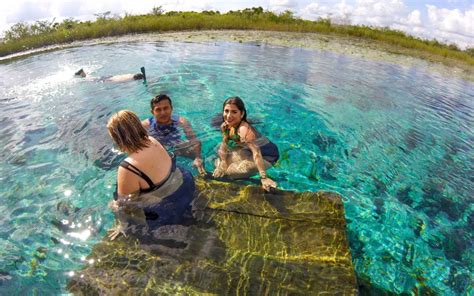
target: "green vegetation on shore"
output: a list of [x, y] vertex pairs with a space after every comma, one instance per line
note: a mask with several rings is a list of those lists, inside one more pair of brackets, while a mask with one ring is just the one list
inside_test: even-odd
[[0, 57], [6, 55], [50, 45], [68, 43], [74, 41], [123, 35], [134, 33], [165, 32], [195, 30], [255, 30], [329, 34], [334, 35], [359, 38], [363, 40], [372, 41], [393, 52], [405, 54], [448, 64], [452, 64], [453, 60], [469, 66], [474, 65], [474, 49], [460, 50], [455, 44], [447, 45], [434, 40], [424, 40], [410, 36], [402, 32], [385, 28], [375, 28], [364, 26], [341, 25], [333, 24], [329, 20], [325, 19], [314, 21], [303, 20], [296, 17], [289, 11], [278, 14], [264, 10], [260, 7], [228, 12], [223, 14], [216, 11], [190, 12], [180, 12], [172, 11], [165, 13], [157, 6], [151, 13], [144, 15], [127, 15], [123, 17], [109, 17], [109, 13], [98, 14], [96, 21], [79, 22], [73, 19], [68, 19], [60, 23], [39, 21], [34, 24], [19, 23], [10, 28], [6, 33], [0, 45]]

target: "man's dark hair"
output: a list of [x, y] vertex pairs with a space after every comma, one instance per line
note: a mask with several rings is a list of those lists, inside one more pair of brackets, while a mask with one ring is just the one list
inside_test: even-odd
[[168, 100], [170, 104], [171, 108], [172, 106], [172, 102], [170, 98], [170, 97], [165, 94], [159, 94], [151, 99], [150, 106], [151, 104], [151, 109], [153, 109], [155, 105], [159, 103], [164, 100]]
[[133, 77], [134, 80], [139, 80], [144, 78], [144, 75], [141, 73], [136, 73], [138, 74], [134, 74]]

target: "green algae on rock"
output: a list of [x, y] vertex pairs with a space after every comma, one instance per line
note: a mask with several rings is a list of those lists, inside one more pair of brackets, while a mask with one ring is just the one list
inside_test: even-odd
[[357, 285], [345, 230], [344, 208], [339, 195], [327, 192], [310, 192], [298, 193], [287, 191], [278, 191], [274, 193], [266, 193], [259, 187], [197, 179], [197, 195], [193, 207], [193, 218], [182, 225], [166, 225], [145, 234], [134, 234], [111, 241], [106, 239], [94, 247], [89, 259], [93, 264], [76, 273], [67, 288], [75, 294], [237, 294], [304, 294], [325, 293], [348, 295], [357, 295]]

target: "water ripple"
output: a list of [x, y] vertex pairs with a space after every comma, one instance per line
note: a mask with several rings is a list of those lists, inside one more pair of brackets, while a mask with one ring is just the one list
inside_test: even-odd
[[[304, 49], [222, 43], [204, 44], [172, 42], [91, 46], [47, 53], [0, 65], [0, 211], [0, 247], [3, 251], [0, 266], [12, 278], [6, 291], [25, 292], [44, 288], [48, 294], [62, 294], [69, 273], [87, 263], [84, 258], [112, 224], [113, 218], [107, 207], [115, 182], [115, 169], [123, 156], [114, 149], [105, 127], [110, 114], [122, 109], [131, 109], [143, 119], [151, 116], [149, 100], [161, 91], [172, 96], [174, 112], [189, 119], [202, 143], [206, 168], [212, 171], [221, 134], [213, 121], [220, 116], [223, 102], [227, 97], [239, 95], [246, 102], [249, 119], [255, 123], [255, 127], [278, 145], [281, 155], [280, 162], [268, 172], [284, 189], [305, 190], [333, 190], [343, 195], [354, 263], [359, 276], [369, 276], [374, 284], [395, 293], [409, 293], [421, 286], [428, 286], [435, 293], [447, 295], [461, 294], [470, 288], [463, 279], [468, 272], [471, 240], [474, 152], [474, 99], [473, 86], [470, 82], [433, 75], [420, 68], [405, 69], [399, 66]], [[147, 69], [148, 82], [100, 83], [91, 79], [75, 79], [72, 74], [81, 67], [94, 78], [137, 72], [142, 65]], [[41, 261], [34, 270], [31, 266], [32, 260]]]

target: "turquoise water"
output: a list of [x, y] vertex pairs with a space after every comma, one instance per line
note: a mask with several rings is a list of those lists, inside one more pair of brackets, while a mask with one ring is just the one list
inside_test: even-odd
[[[428, 72], [421, 68], [407, 68], [318, 51], [246, 44], [212, 43], [128, 43], [82, 47], [42, 54], [6, 63], [0, 65], [0, 288], [1, 294], [54, 294], [63, 293], [69, 277], [84, 265], [93, 264], [85, 259], [95, 242], [99, 242], [113, 223], [113, 216], [107, 207], [114, 186], [116, 165], [121, 156], [116, 153], [104, 127], [112, 112], [124, 109], [134, 110], [142, 119], [149, 115], [149, 99], [156, 94], [164, 91], [172, 97], [176, 112], [188, 118], [202, 141], [207, 170], [212, 169], [220, 134], [211, 124], [211, 118], [220, 112], [224, 98], [237, 95], [245, 100], [250, 118], [257, 122], [256, 127], [279, 146], [281, 153], [279, 164], [268, 172], [282, 188], [303, 191], [330, 190], [343, 194], [353, 261], [361, 284], [372, 283], [372, 294], [381, 289], [397, 293], [432, 293], [442, 295], [472, 295], [473, 244], [474, 120], [474, 88], [473, 83]], [[139, 82], [109, 83], [73, 78], [72, 73], [82, 67], [93, 77], [138, 72], [141, 65], [147, 68], [148, 86]]]

